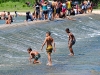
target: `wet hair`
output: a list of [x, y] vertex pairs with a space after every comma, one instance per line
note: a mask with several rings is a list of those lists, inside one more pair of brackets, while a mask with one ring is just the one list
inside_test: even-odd
[[27, 51], [32, 51], [32, 48], [28, 48]]
[[51, 32], [49, 31], [45, 33], [47, 33], [47, 34], [51, 35]]
[[68, 29], [67, 27], [65, 31], [69, 32], [70, 31], [69, 28]]

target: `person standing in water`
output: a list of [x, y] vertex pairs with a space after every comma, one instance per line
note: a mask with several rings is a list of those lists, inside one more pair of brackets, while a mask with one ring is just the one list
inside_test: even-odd
[[[46, 44], [47, 45], [46, 51], [48, 56], [48, 62], [47, 65], [52, 66], [52, 59], [51, 59], [51, 54], [53, 49], [55, 53], [55, 42], [54, 42], [54, 39], [50, 36], [51, 34], [50, 32], [46, 32], [46, 37], [42, 46], [41, 51], [42, 50], [44, 45]], [[54, 45], [52, 46], [52, 45]], [[54, 46], [54, 47], [53, 47]]]
[[75, 36], [70, 32], [69, 28], [65, 28], [67, 29], [65, 30], [69, 37], [68, 40], [68, 45], [70, 52], [70, 54], [68, 55], [73, 56], [74, 54], [72, 47], [75, 43], [76, 41]]

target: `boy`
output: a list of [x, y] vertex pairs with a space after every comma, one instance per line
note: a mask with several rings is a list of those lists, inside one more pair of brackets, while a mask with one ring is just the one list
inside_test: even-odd
[[[47, 46], [46, 50], [48, 57], [48, 61], [47, 65], [52, 66], [52, 62], [51, 57], [52, 50], [54, 50], [55, 53], [55, 44], [53, 39], [50, 35], [52, 34], [50, 32], [46, 32], [46, 37], [42, 46], [41, 50], [42, 50], [44, 45], [46, 44]], [[53, 47], [54, 45], [54, 49]], [[53, 46], [52, 47], [52, 45], [53, 45]]]
[[69, 36], [68, 41], [68, 45], [70, 52], [70, 54], [68, 55], [73, 56], [74, 54], [72, 47], [75, 43], [76, 41], [75, 37], [74, 36], [70, 31], [69, 28], [66, 28], [66, 32], [68, 35]]
[[32, 48], [28, 48], [27, 50], [30, 56], [29, 59], [29, 60], [31, 64], [31, 59], [35, 58], [34, 59], [33, 64], [40, 63], [38, 60], [41, 56], [37, 51], [32, 51]]

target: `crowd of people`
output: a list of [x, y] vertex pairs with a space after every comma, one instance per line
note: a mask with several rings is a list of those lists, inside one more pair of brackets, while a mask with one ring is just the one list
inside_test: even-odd
[[[48, 20], [46, 19], [50, 20], [54, 20], [56, 18], [66, 18], [67, 16], [79, 14], [90, 13], [92, 12], [92, 6], [93, 8], [92, 2], [89, 1], [91, 0], [86, 1], [88, 0], [84, 0], [80, 5], [77, 1], [76, 4], [74, 1], [74, 4], [71, 0], [67, 0], [62, 2], [59, 0], [53, 0], [52, 2], [46, 1], [42, 3], [40, 2], [35, 2], [37, 3], [33, 6], [35, 9], [35, 10], [32, 15], [28, 15], [30, 14], [26, 15], [29, 16], [25, 19], [28, 20], [28, 19], [35, 20], [42, 20], [40, 19], [44, 20]], [[30, 13], [29, 11], [28, 13]], [[68, 19], [70, 19], [69, 17]]]
[[[38, 20], [54, 20], [56, 18], [66, 18], [70, 20], [75, 20], [75, 19], [68, 17], [71, 15], [82, 14], [87, 13], [91, 13], [93, 9], [93, 5], [91, 1], [90, 3], [90, 0], [84, 0], [80, 5], [79, 2], [72, 2], [72, 0], [67, 0], [62, 2], [59, 0], [55, 0], [51, 1], [43, 1], [45, 2], [38, 1], [40, 2], [36, 1], [36, 2], [34, 6], [33, 5], [34, 11], [32, 14], [30, 11], [26, 12], [26, 21], [27, 21], [31, 20], [29, 21]], [[6, 24], [11, 24], [13, 22], [13, 18], [10, 14], [10, 12], [8, 12], [7, 16], [5, 12], [5, 10], [1, 15], [0, 19], [2, 19], [6, 20]], [[17, 16], [18, 15], [16, 11], [15, 12], [16, 18]]]

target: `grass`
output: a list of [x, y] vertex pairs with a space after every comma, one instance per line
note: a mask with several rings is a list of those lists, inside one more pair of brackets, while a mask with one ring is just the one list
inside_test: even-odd
[[0, 11], [8, 11], [12, 12], [15, 11], [24, 12], [29, 11], [33, 11], [33, 8], [31, 3], [30, 7], [25, 4], [25, 3], [18, 2], [14, 2], [8, 1], [10, 2], [2, 3], [0, 5]]
[[100, 2], [98, 5], [98, 9], [100, 9]]

